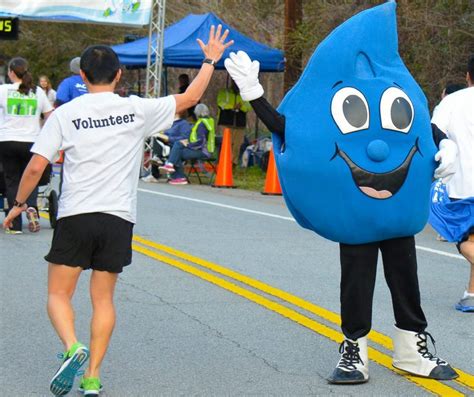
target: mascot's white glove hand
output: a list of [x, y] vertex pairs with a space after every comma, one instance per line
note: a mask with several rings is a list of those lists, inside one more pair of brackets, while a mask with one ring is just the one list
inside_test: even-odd
[[439, 167], [435, 169], [434, 175], [436, 179], [441, 178], [445, 184], [447, 182], [452, 178], [456, 170], [456, 158], [458, 153], [458, 149], [456, 144], [452, 140], [446, 139], [442, 139], [439, 145], [439, 151], [435, 155], [435, 160], [440, 162]]
[[241, 97], [245, 101], [249, 101], [254, 100], [263, 96], [264, 92], [263, 88], [258, 79], [259, 67], [260, 66], [259, 62], [255, 60], [253, 61], [249, 58], [248, 54], [243, 51], [238, 51], [237, 54], [233, 52], [229, 53], [229, 58], [225, 59], [225, 67], [232, 78], [239, 88]]

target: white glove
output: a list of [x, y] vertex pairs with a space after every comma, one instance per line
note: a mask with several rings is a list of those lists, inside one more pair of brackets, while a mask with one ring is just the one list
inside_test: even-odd
[[248, 54], [243, 51], [238, 51], [237, 54], [233, 52], [229, 53], [230, 58], [225, 59], [225, 67], [232, 78], [239, 88], [241, 96], [244, 101], [249, 101], [254, 100], [263, 96], [264, 92], [263, 88], [258, 79], [259, 67], [260, 66], [259, 62], [255, 60], [253, 61], [249, 58]]
[[444, 183], [448, 182], [452, 177], [456, 171], [456, 161], [458, 150], [456, 143], [451, 140], [447, 139], [442, 139], [439, 145], [439, 151], [435, 155], [435, 160], [440, 162], [434, 173], [434, 176], [436, 179], [441, 178]]

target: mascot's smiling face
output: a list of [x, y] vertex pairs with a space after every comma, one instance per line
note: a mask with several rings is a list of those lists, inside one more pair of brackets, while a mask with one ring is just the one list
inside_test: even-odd
[[286, 117], [285, 143], [274, 135], [275, 153], [281, 184], [288, 207], [300, 224], [331, 240], [352, 244], [358, 244], [415, 234], [423, 228], [428, 217], [429, 189], [435, 164], [433, 158], [436, 149], [432, 139], [429, 115], [425, 96], [398, 56], [395, 3], [389, 2], [354, 16], [331, 33], [318, 47], [299, 81], [287, 95], [279, 109]]

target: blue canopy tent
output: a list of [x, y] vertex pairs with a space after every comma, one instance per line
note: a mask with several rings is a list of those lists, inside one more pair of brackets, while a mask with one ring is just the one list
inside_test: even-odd
[[[225, 23], [212, 13], [207, 13], [201, 15], [191, 14], [165, 29], [164, 38], [164, 66], [187, 68], [200, 68], [202, 63], [203, 55], [201, 50], [196, 41], [197, 37], [207, 43], [210, 26], [221, 24], [224, 29], [230, 29], [229, 37], [236, 43], [228, 49], [221, 60], [217, 65], [217, 69], [224, 69], [224, 60], [231, 51], [245, 50], [251, 58], [260, 61], [260, 71], [265, 72], [280, 72], [284, 71], [285, 61], [283, 51], [272, 48], [247, 37]], [[148, 36], [129, 43], [116, 45], [112, 47], [119, 57], [121, 63], [126, 66], [147, 67]], [[156, 35], [152, 39], [156, 43]]]

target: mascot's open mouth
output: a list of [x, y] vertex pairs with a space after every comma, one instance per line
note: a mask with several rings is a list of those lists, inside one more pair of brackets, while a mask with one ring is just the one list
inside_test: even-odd
[[344, 160], [349, 167], [354, 181], [361, 191], [368, 196], [377, 199], [386, 199], [391, 197], [398, 192], [405, 180], [412, 160], [418, 149], [418, 138], [414, 145], [411, 149], [403, 163], [400, 166], [393, 170], [385, 173], [374, 173], [363, 169], [354, 163], [345, 152], [336, 145], [336, 152], [333, 158], [334, 158], [338, 155]]

